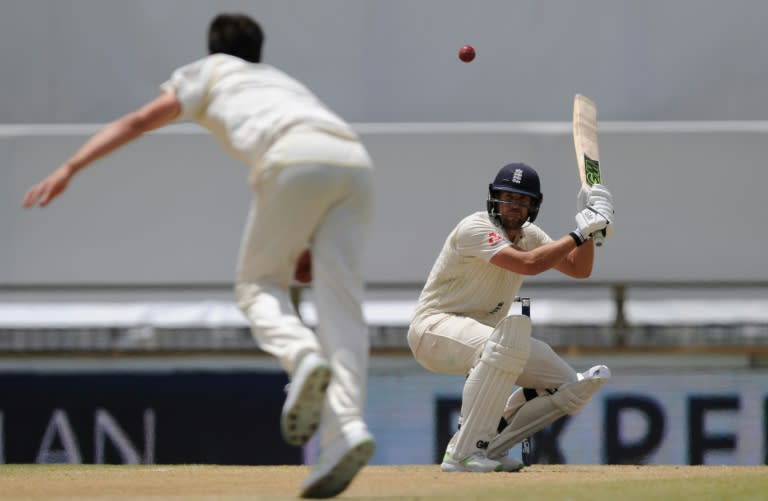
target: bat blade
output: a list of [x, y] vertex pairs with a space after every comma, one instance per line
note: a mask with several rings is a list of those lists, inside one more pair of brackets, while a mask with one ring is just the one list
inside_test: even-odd
[[[583, 185], [590, 186], [601, 183], [602, 177], [600, 166], [600, 158], [598, 140], [597, 110], [594, 101], [583, 95], [575, 94], [573, 105], [573, 136], [580, 181]], [[604, 242], [604, 230], [593, 236], [596, 245], [601, 246]]]

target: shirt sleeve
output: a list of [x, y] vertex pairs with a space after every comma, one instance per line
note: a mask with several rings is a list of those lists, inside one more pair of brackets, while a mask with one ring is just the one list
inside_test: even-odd
[[192, 120], [202, 111], [207, 102], [207, 95], [212, 84], [213, 72], [212, 57], [207, 57], [179, 68], [173, 72], [169, 80], [160, 85], [162, 91], [173, 90], [181, 106], [181, 112], [176, 120]]
[[487, 221], [482, 218], [470, 217], [461, 222], [457, 229], [455, 244], [457, 250], [462, 256], [476, 257], [482, 259], [487, 262], [495, 255], [510, 244], [507, 238], [503, 236], [500, 230], [488, 220]]
[[551, 242], [554, 240], [551, 237], [539, 227], [533, 224], [528, 224], [523, 229], [523, 237], [518, 244], [519, 247], [524, 250], [531, 250]]

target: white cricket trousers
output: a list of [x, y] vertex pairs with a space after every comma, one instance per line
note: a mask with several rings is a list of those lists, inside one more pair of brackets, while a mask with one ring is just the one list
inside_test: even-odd
[[[452, 314], [439, 314], [434, 316], [434, 320], [429, 328], [424, 329], [410, 328], [408, 335], [409, 345], [417, 361], [428, 370], [438, 373], [466, 375], [477, 362], [487, 341], [495, 329], [471, 318]], [[531, 349], [529, 357], [522, 372], [516, 382], [517, 386], [542, 390], [556, 388], [562, 384], [578, 380], [576, 371], [545, 342], [531, 338]]]
[[[278, 358], [284, 369], [291, 375], [301, 359], [306, 353], [319, 352], [329, 360], [333, 375], [327, 394], [321, 425], [320, 446], [325, 446], [347, 430], [365, 426], [363, 416], [366, 391], [369, 350], [369, 338], [362, 311], [364, 284], [361, 267], [361, 259], [373, 214], [373, 190], [371, 167], [352, 167], [318, 164], [298, 164], [269, 169], [261, 175], [243, 234], [235, 290], [238, 305], [250, 321], [255, 339], [260, 348]], [[301, 322], [290, 299], [290, 286], [298, 256], [308, 246], [312, 252], [313, 294], [318, 322], [315, 333]]]

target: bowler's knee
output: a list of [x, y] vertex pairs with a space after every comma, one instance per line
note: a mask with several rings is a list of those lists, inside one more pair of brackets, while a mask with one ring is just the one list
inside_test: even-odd
[[252, 283], [244, 283], [236, 283], [234, 287], [234, 296], [238, 307], [244, 314], [248, 315], [248, 312], [251, 306], [255, 301], [258, 294], [258, 287]]
[[257, 283], [253, 282], [245, 283], [242, 282], [235, 285], [235, 296], [238, 307], [248, 318], [252, 320], [256, 318], [265, 319], [285, 317], [295, 317], [296, 314], [291, 303], [289, 290], [285, 288], [263, 283]]

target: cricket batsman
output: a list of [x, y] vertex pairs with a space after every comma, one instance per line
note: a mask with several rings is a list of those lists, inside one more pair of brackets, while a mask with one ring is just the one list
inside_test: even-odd
[[417, 361], [428, 370], [444, 374], [468, 375], [464, 385], [458, 431], [449, 442], [441, 467], [443, 472], [471, 472], [518, 471], [524, 466], [521, 461], [508, 455], [511, 447], [562, 416], [577, 413], [610, 376], [610, 370], [603, 364], [579, 374], [545, 343], [531, 337], [531, 322], [528, 316], [508, 313], [526, 277], [554, 269], [570, 277], [582, 279], [591, 276], [595, 251], [592, 235], [614, 223], [613, 197], [605, 186], [582, 187], [578, 195], [574, 230], [555, 241], [535, 224], [543, 199], [538, 173], [523, 162], [502, 166], [489, 186], [486, 211], [474, 213], [462, 219], [448, 236], [434, 264], [418, 301], [408, 333], [408, 343]]

